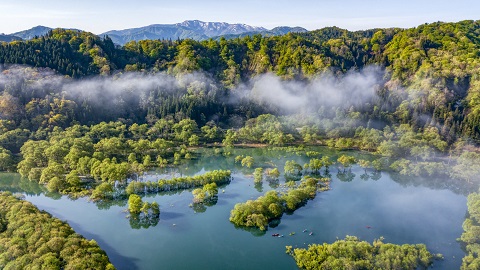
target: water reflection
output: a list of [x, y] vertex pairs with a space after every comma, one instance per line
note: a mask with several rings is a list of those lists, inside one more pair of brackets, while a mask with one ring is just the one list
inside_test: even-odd
[[266, 180], [268, 183], [270, 188], [273, 189], [277, 189], [279, 186], [280, 182], [278, 178], [272, 179], [274, 178], [267, 178], [267, 180]]
[[42, 194], [48, 190], [46, 188], [33, 181], [31, 181], [25, 178], [20, 178], [19, 174], [13, 173], [0, 173], [0, 190], [4, 191], [8, 191], [14, 193], [23, 193], [26, 195], [38, 195]]
[[128, 217], [129, 219], [130, 227], [133, 229], [147, 229], [150, 227], [154, 227], [159, 223], [160, 217], [161, 216], [157, 216], [138, 214], [132, 214]]
[[258, 183], [254, 183], [254, 187], [257, 191], [261, 193], [262, 191], [263, 193], [263, 182], [256, 182]]
[[340, 181], [345, 182], [349, 182], [353, 181], [356, 176], [351, 170], [341, 171], [339, 170], [336, 176]]
[[213, 196], [212, 198], [204, 200], [202, 203], [192, 203], [191, 206], [195, 213], [204, 213], [207, 209], [207, 207], [211, 207], [216, 205], [218, 202], [218, 196]]
[[102, 200], [96, 201], [94, 202], [98, 209], [101, 210], [107, 210], [114, 206], [126, 207], [127, 205], [127, 200], [125, 199], [121, 199], [123, 200]]
[[257, 237], [261, 237], [265, 235], [266, 235], [266, 231], [263, 231], [258, 228], [253, 227], [249, 227], [239, 226], [234, 225], [234, 227], [235, 229], [243, 231], [248, 232], [253, 236]]
[[[276, 179], [266, 177], [261, 187], [255, 185], [252, 177], [244, 174], [251, 174], [256, 167], [269, 168], [277, 167], [282, 174], [286, 160], [294, 160], [301, 165], [307, 163], [310, 158], [280, 149], [233, 149], [228, 157], [216, 153], [211, 149], [200, 149], [198, 158], [184, 162], [178, 169], [159, 169], [143, 177], [145, 181], [156, 181], [164, 175], [192, 175], [215, 169], [233, 169], [233, 181], [228, 185], [222, 186], [214, 203], [188, 206], [192, 203], [192, 190], [144, 194], [143, 201], [157, 201], [160, 205], [161, 213], [159, 219], [126, 218], [127, 199], [91, 203], [84, 199], [72, 201], [57, 194], [46, 193], [44, 188], [33, 182], [21, 178], [16, 174], [0, 174], [0, 189], [27, 194], [26, 199], [63, 220], [67, 220], [76, 231], [87, 237], [96, 239], [118, 269], [156, 269], [161, 265], [176, 269], [295, 269], [295, 264], [291, 258], [285, 255], [285, 245], [304, 247], [311, 243], [334, 242], [336, 237], [344, 238], [346, 234], [359, 236], [363, 240], [371, 241], [383, 235], [389, 243], [426, 243], [430, 251], [442, 253], [446, 256], [445, 261], [436, 263], [434, 268], [445, 269], [458, 269], [464, 254], [455, 240], [460, 236], [466, 208], [466, 197], [455, 194], [468, 194], [469, 185], [458, 185], [455, 180], [436, 177], [427, 178], [404, 176], [388, 172], [367, 171], [355, 165], [349, 171], [339, 174], [332, 168], [332, 189], [321, 194], [291, 215], [285, 214], [281, 220], [271, 221], [267, 232], [252, 228], [235, 228], [227, 219], [235, 204], [256, 198], [269, 190], [282, 188], [285, 182], [284, 176]], [[245, 169], [233, 161], [237, 155], [250, 155], [256, 160], [252, 169]], [[322, 148], [314, 148], [322, 155], [329, 155], [334, 161], [341, 153]], [[347, 152], [357, 158], [374, 159], [369, 153]], [[283, 238], [271, 237], [275, 233], [284, 234]], [[306, 228], [315, 234], [300, 233]]]

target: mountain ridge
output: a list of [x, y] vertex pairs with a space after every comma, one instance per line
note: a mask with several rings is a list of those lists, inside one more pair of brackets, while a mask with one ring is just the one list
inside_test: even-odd
[[[56, 29], [54, 28], [49, 27], [45, 26], [39, 25], [29, 29], [9, 34], [9, 36], [14, 36], [19, 38], [23, 40], [29, 40], [38, 37], [46, 35], [49, 31]], [[67, 30], [72, 30], [76, 31], [83, 32], [83, 30], [72, 28], [61, 28]]]
[[203, 40], [211, 38], [215, 39], [223, 36], [232, 37], [239, 37], [243, 35], [262, 34], [270, 35], [285, 34], [292, 31], [292, 29], [296, 32], [306, 32], [306, 29], [299, 27], [280, 26], [269, 30], [263, 27], [252, 26], [245, 24], [238, 23], [232, 24], [224, 22], [205, 22], [198, 20], [187, 20], [183, 22], [172, 24], [154, 24], [142, 27], [119, 30], [111, 30], [98, 35], [102, 36], [108, 35], [114, 43], [122, 45], [133, 40], [137, 41], [145, 39], [186, 39]]
[[[232, 24], [224, 22], [206, 22], [198, 20], [187, 20], [179, 23], [169, 24], [153, 24], [145, 26], [120, 30], [110, 30], [96, 35], [102, 37], [108, 35], [115, 44], [122, 45], [133, 40], [137, 41], [148, 39], [154, 40], [159, 39], [171, 40], [182, 39], [205, 40], [210, 38], [217, 39], [223, 36], [230, 38], [242, 37], [246, 35], [260, 34], [269, 36], [276, 35], [282, 35], [291, 32], [306, 32], [307, 30], [301, 27], [296, 27], [282, 26], [276, 27], [270, 30], [263, 27], [253, 26], [241, 23]], [[35, 37], [46, 35], [50, 31], [55, 28], [39, 25], [29, 29], [2, 36], [0, 36], [0, 41], [4, 41], [9, 42], [18, 39], [29, 40]], [[82, 31], [78, 29], [71, 29], [73, 30]]]
[[[420, 127], [430, 124], [439, 125], [442, 135], [451, 142], [458, 132], [480, 142], [480, 78], [478, 74], [480, 67], [480, 20], [466, 20], [453, 23], [436, 22], [405, 29], [397, 28], [371, 29], [353, 32], [337, 27], [328, 27], [304, 33], [296, 33], [272, 37], [259, 35], [231, 40], [205, 42], [191, 39], [175, 40], [154, 40], [132, 43], [122, 47], [115, 45], [110, 38], [102, 38], [89, 32], [55, 29], [45, 36], [31, 40], [15, 42], [15, 46], [2, 42], [0, 46], [0, 64], [19, 64], [54, 69], [59, 73], [75, 79], [99, 75], [106, 76], [128, 72], [180, 74], [203, 73], [219, 82], [220, 89], [233, 89], [244, 84], [249, 84], [252, 78], [266, 74], [274, 74], [283, 80], [313, 80], [326, 72], [335, 76], [349, 76], [350, 71], [359, 71], [360, 76], [371, 67], [384, 67], [387, 75], [378, 76], [380, 82], [387, 80], [384, 87], [378, 89], [382, 94], [391, 95], [395, 102], [404, 99], [409, 103], [399, 103], [393, 107], [389, 103], [384, 105], [388, 115], [372, 111], [372, 115], [383, 121], [396, 121], [401, 124], [407, 123]], [[177, 110], [175, 104], [169, 102], [168, 108], [172, 114]], [[197, 112], [186, 107], [184, 112], [193, 115]], [[422, 117], [426, 114], [431, 115], [427, 120]]]
[[0, 42], [9, 42], [17, 40], [22, 40], [21, 38], [13, 35], [0, 34]]
[[32, 28], [17, 32], [10, 34], [11, 35], [16, 36], [22, 39], [27, 40], [34, 38], [36, 36], [41, 36], [45, 35], [49, 31], [53, 29], [53, 28], [48, 27], [40, 25], [33, 27]]

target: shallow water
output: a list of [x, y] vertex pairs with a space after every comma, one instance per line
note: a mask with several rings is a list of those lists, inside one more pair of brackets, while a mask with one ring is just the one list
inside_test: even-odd
[[[377, 176], [378, 180], [362, 180], [363, 168], [352, 167], [353, 179], [348, 182], [342, 182], [336, 177], [337, 169], [331, 168], [332, 179], [331, 190], [318, 194], [316, 198], [292, 214], [283, 216], [279, 225], [263, 234], [235, 228], [228, 220], [230, 211], [236, 203], [256, 198], [272, 188], [265, 181], [261, 192], [254, 187], [253, 178], [249, 175], [253, 170], [241, 168], [232, 161], [236, 154], [249, 154], [255, 158], [255, 167], [276, 164], [280, 170], [288, 159], [296, 159], [302, 166], [309, 158], [291, 153], [261, 149], [238, 149], [230, 158], [214, 155], [209, 150], [197, 159], [183, 164], [177, 174], [194, 174], [206, 170], [231, 168], [233, 172], [233, 181], [220, 189], [217, 203], [197, 213], [189, 206], [193, 197], [190, 191], [171, 194], [151, 195], [143, 198], [144, 201], [157, 201], [162, 209], [158, 225], [133, 230], [125, 212], [127, 202], [121, 202], [116, 205], [103, 205], [100, 210], [96, 204], [83, 199], [73, 201], [65, 197], [49, 198], [41, 189], [22, 184], [30, 189], [25, 198], [42, 209], [67, 222], [78, 232], [88, 238], [94, 238], [107, 253], [115, 266], [120, 269], [297, 269], [294, 260], [285, 253], [285, 245], [305, 247], [312, 243], [332, 242], [351, 234], [370, 242], [382, 236], [389, 242], [400, 244], [425, 243], [431, 252], [444, 254], [445, 260], [435, 262], [434, 269], [458, 269], [464, 254], [456, 240], [461, 234], [466, 211], [466, 197], [447, 189], [442, 189], [419, 180], [413, 185], [396, 182], [388, 172]], [[5, 181], [20, 181], [18, 175], [6, 174], [1, 176], [3, 189], [7, 186], [13, 191], [21, 191], [15, 184], [6, 185]], [[169, 175], [173, 172], [151, 172], [150, 178], [156, 178], [164, 174]], [[283, 234], [284, 238], [272, 237], [273, 233]]]

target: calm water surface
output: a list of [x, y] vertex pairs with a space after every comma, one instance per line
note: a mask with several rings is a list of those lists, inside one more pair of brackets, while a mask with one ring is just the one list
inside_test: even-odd
[[[235, 150], [234, 155], [226, 159], [222, 157], [207, 154], [182, 166], [177, 173], [192, 174], [219, 168], [225, 169], [230, 168], [234, 172], [232, 183], [220, 189], [217, 204], [205, 208], [203, 212], [196, 212], [190, 206], [193, 197], [189, 191], [173, 194], [165, 194], [143, 197], [144, 201], [158, 201], [161, 209], [160, 222], [155, 226], [133, 230], [125, 212], [127, 202], [119, 202], [115, 205], [97, 205], [85, 199], [74, 200], [45, 193], [39, 188], [24, 182], [20, 186], [10, 182], [20, 181], [18, 175], [6, 174], [1, 176], [3, 189], [14, 191], [27, 190], [25, 198], [40, 208], [67, 222], [79, 233], [90, 239], [94, 238], [107, 253], [115, 266], [119, 269], [296, 269], [295, 261], [285, 253], [285, 245], [305, 247], [312, 243], [332, 242], [349, 234], [370, 242], [382, 236], [389, 242], [399, 244], [425, 243], [431, 252], [444, 254], [445, 260], [435, 262], [434, 269], [459, 269], [464, 254], [456, 240], [461, 234], [466, 211], [466, 197], [415, 178], [412, 184], [400, 184], [392, 179], [393, 175], [384, 173], [366, 181], [363, 169], [354, 166], [352, 170], [354, 177], [347, 182], [336, 177], [337, 169], [331, 168], [332, 179], [331, 190], [318, 194], [316, 198], [290, 215], [284, 215], [279, 225], [268, 230], [266, 234], [235, 228], [228, 220], [230, 211], [236, 203], [256, 198], [272, 188], [266, 181], [261, 189], [253, 186], [252, 170], [240, 168], [234, 164], [233, 157], [238, 154], [249, 154], [255, 157], [255, 167], [277, 164], [280, 170], [288, 159], [295, 159], [303, 165], [309, 158], [285, 152], [254, 149]], [[284, 234], [283, 238], [271, 237], [273, 233]], [[149, 178], [161, 177], [152, 173]], [[314, 234], [303, 233], [304, 228]]]

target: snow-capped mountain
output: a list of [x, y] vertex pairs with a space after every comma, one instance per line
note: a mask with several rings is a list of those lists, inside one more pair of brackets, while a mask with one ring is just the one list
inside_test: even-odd
[[[113, 41], [115, 43], [122, 45], [132, 40], [155, 39], [188, 39], [203, 40], [211, 38], [215, 38], [221, 36], [227, 36], [231, 37], [240, 36], [243, 34], [267, 33], [271, 32], [267, 28], [252, 26], [244, 24], [231, 24], [223, 22], [205, 22], [197, 20], [188, 20], [183, 22], [174, 24], [156, 24], [143, 27], [121, 30], [113, 30], [100, 34], [100, 36], [108, 35]], [[289, 32], [288, 29], [295, 29], [295, 32], [303, 32], [308, 30], [296, 27], [294, 28], [286, 27], [282, 27], [283, 30]]]
[[[267, 35], [282, 35], [291, 32], [306, 32], [306, 29], [299, 27], [286, 27], [288, 26], [277, 27], [271, 30], [261, 27], [252, 26], [245, 24], [231, 24], [223, 22], [205, 22], [197, 20], [188, 20], [183, 22], [174, 24], [155, 24], [143, 27], [120, 30], [113, 30], [100, 34], [101, 37], [108, 35], [114, 43], [121, 45], [133, 40], [135, 41], [149, 39], [170, 39], [174, 40], [179, 39], [186, 39], [203, 40], [211, 38], [218, 39], [221, 37], [230, 38], [242, 37], [248, 35], [258, 34]], [[37, 26], [30, 29], [6, 35], [0, 36], [0, 41], [10, 41], [16, 39], [30, 40], [36, 36], [41, 36], [46, 34], [54, 28], [43, 26]], [[71, 29], [73, 30], [82, 31], [77, 29]]]

